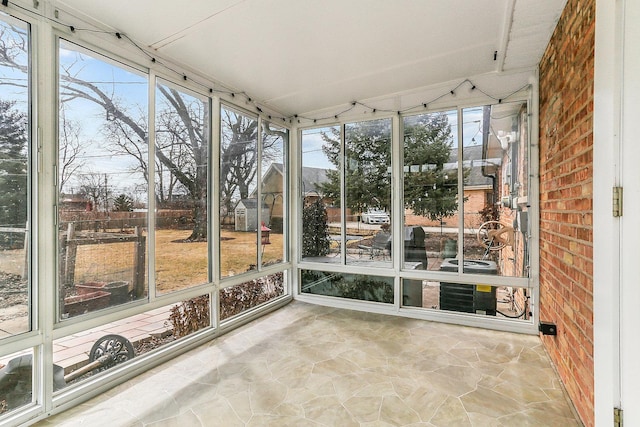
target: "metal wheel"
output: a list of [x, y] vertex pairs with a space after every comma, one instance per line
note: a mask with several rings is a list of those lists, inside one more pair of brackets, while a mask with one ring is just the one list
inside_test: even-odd
[[96, 370], [102, 371], [133, 358], [135, 354], [133, 347], [129, 340], [119, 335], [113, 334], [106, 335], [97, 340], [92, 347], [89, 356], [89, 361], [91, 362], [95, 361], [104, 356], [110, 356], [102, 360], [107, 360]]
[[482, 246], [492, 251], [496, 251], [501, 249], [508, 245], [512, 246], [514, 239], [514, 231], [513, 227], [503, 225], [503, 224], [498, 221], [487, 221], [480, 226], [477, 232], [477, 239]]

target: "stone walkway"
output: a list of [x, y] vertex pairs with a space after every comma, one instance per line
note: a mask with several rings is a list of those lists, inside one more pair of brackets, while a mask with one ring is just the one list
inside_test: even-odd
[[[168, 323], [169, 312], [167, 306], [107, 324], [98, 328], [74, 334], [54, 341], [53, 346], [53, 358], [54, 364], [64, 367], [66, 374], [86, 364], [88, 360], [88, 355], [94, 343], [102, 337], [108, 334], [117, 334], [125, 337], [134, 345], [139, 341], [154, 336], [166, 334], [170, 327]], [[2, 323], [1, 329], [19, 333], [25, 331], [27, 326], [27, 317], [25, 316]], [[5, 365], [8, 359], [2, 357], [0, 364]]]

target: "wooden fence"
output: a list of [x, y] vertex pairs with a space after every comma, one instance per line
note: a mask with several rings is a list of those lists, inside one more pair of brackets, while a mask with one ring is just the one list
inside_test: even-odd
[[134, 234], [118, 233], [84, 233], [76, 231], [76, 223], [70, 222], [67, 227], [66, 233], [61, 233], [59, 245], [60, 250], [59, 265], [59, 273], [62, 284], [75, 284], [75, 273], [77, 250], [78, 246], [87, 245], [123, 243], [133, 243], [135, 248], [134, 252], [133, 267], [133, 271], [131, 280], [135, 298], [140, 298], [144, 296], [145, 290], [145, 274], [146, 238], [139, 227], [134, 227]]

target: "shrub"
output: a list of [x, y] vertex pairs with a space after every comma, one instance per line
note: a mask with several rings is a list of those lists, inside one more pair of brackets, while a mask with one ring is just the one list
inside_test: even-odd
[[209, 299], [208, 294], [190, 299], [172, 307], [170, 312], [169, 319], [173, 327], [173, 334], [176, 339], [186, 336], [201, 329], [210, 325], [210, 320]]
[[324, 256], [328, 254], [330, 249], [330, 241], [328, 227], [328, 219], [326, 209], [320, 198], [314, 202], [307, 205], [303, 208], [303, 230], [302, 257]]
[[220, 319], [223, 320], [266, 302], [284, 294], [284, 276], [282, 272], [278, 272], [265, 277], [260, 278], [225, 288], [220, 291]]

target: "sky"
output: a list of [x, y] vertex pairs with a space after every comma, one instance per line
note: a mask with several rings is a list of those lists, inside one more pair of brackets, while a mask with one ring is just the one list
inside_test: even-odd
[[[79, 138], [83, 151], [81, 161], [83, 166], [76, 175], [77, 179], [70, 179], [68, 187], [62, 190], [68, 192], [76, 192], [80, 185], [79, 180], [83, 173], [92, 174], [107, 175], [110, 189], [117, 195], [129, 187], [138, 187], [144, 184], [142, 173], [132, 170], [139, 165], [131, 155], [113, 153], [101, 129], [104, 123], [105, 116], [104, 109], [91, 101], [77, 98], [66, 104], [65, 117], [79, 127], [80, 134]], [[75, 45], [61, 40], [59, 71], [69, 70], [73, 76], [92, 83], [116, 99], [137, 117], [147, 117], [148, 79], [144, 76], [134, 73], [119, 66], [115, 66], [86, 54], [73, 50]]]

